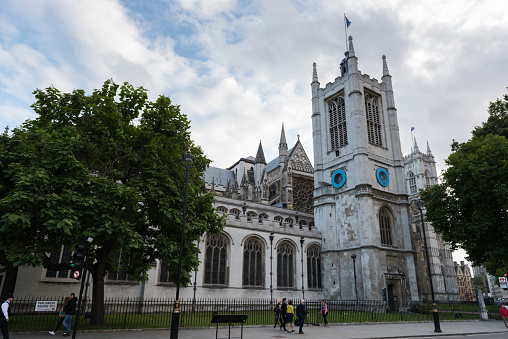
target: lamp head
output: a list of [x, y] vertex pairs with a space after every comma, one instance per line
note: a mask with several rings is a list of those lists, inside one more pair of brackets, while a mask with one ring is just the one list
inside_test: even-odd
[[352, 256], [351, 254], [351, 258], [354, 260], [355, 260], [357, 256], [355, 255], [357, 254], [353, 254]]

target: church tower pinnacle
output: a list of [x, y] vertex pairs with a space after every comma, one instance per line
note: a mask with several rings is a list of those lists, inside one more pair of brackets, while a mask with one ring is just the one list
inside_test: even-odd
[[282, 122], [282, 127], [280, 141], [278, 149], [279, 149], [279, 164], [283, 164], [285, 161], [287, 157], [288, 146], [287, 146], [284, 128], [284, 124]]

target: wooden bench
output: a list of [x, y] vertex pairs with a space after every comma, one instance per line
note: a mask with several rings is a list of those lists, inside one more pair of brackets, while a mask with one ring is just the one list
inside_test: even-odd
[[218, 328], [219, 324], [228, 324], [229, 326], [228, 338], [231, 338], [231, 324], [241, 323], [241, 336], [238, 338], [243, 338], [243, 326], [245, 322], [248, 317], [248, 315], [244, 314], [214, 314], [212, 317], [211, 324], [215, 323], [216, 325], [216, 339], [218, 339]]

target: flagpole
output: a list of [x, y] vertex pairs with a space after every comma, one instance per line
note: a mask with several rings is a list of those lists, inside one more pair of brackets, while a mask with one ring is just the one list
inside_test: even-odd
[[344, 19], [345, 33], [346, 49], [346, 51], [350, 50], [348, 48], [347, 31], [347, 26], [345, 12], [344, 15]]

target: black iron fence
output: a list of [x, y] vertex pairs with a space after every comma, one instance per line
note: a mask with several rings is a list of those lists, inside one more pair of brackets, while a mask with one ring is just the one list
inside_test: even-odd
[[[170, 328], [174, 303], [174, 299], [109, 298], [104, 301], [105, 311], [104, 324], [99, 326], [90, 325], [91, 301], [84, 301], [79, 321], [79, 329], [121, 329], [144, 328]], [[390, 303], [380, 301], [326, 300], [329, 312], [326, 319], [331, 323], [389, 322], [420, 321], [432, 321], [432, 304], [420, 302]], [[180, 327], [204, 327], [213, 326], [210, 322], [213, 314], [248, 314], [247, 325], [274, 325], [275, 321], [273, 310], [275, 303], [267, 299], [197, 299], [180, 300]], [[37, 298], [17, 298], [11, 305], [9, 327], [10, 331], [49, 331], [54, 329], [58, 321], [58, 311], [63, 303], [63, 298], [39, 297]], [[475, 303], [447, 303], [438, 305], [440, 320], [468, 320], [479, 319], [479, 305]], [[306, 323], [318, 324], [323, 322], [322, 316], [319, 312], [321, 308], [321, 300], [306, 300], [306, 308], [309, 313]], [[58, 301], [57, 311], [51, 312], [41, 312], [35, 311], [37, 301]], [[500, 319], [497, 305], [487, 305], [489, 319]], [[300, 300], [294, 298], [294, 309]]]

